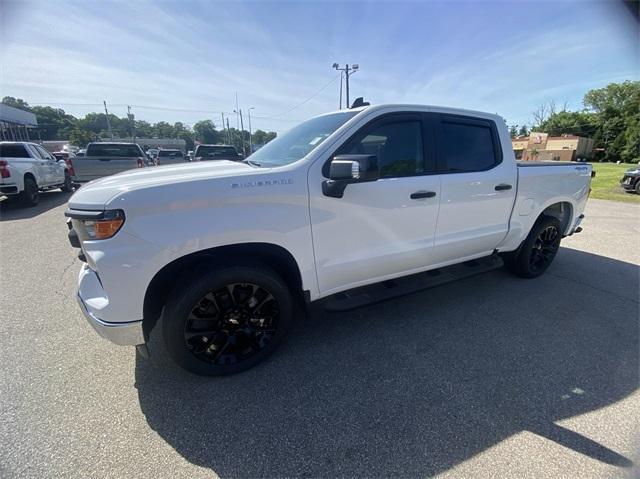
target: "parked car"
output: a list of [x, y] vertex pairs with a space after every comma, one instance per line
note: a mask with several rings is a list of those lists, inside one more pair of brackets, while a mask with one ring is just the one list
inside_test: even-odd
[[76, 152], [75, 156], [82, 157], [86, 155], [86, 149], [80, 149]]
[[626, 171], [623, 177], [620, 181], [621, 185], [626, 191], [631, 192], [635, 191], [638, 194], [640, 194], [640, 166], [636, 166]]
[[159, 152], [159, 149], [155, 148], [151, 148], [147, 150], [146, 149], [146, 153], [149, 158], [155, 162]]
[[194, 154], [193, 150], [189, 150], [187, 153], [187, 161], [194, 161]]
[[97, 142], [88, 144], [84, 158], [77, 156], [72, 160], [73, 171], [74, 171], [72, 179], [74, 183], [82, 183], [131, 169], [140, 168], [147, 166], [146, 156], [140, 147], [134, 143], [102, 142]]
[[60, 151], [56, 152], [51, 153], [56, 159], [66, 161], [76, 156], [74, 153], [67, 151]]
[[52, 189], [59, 188], [66, 192], [72, 191], [71, 174], [64, 160], [58, 160], [42, 147], [34, 143], [26, 142], [0, 142], [0, 194], [18, 198], [26, 206], [33, 206], [39, 203], [39, 192]]
[[200, 144], [202, 145], [197, 145], [194, 154], [195, 161], [225, 160], [235, 161], [239, 161], [243, 160], [243, 156], [239, 154], [234, 146], [226, 145], [220, 145]]
[[145, 170], [95, 182], [77, 191], [69, 201], [70, 239], [86, 262], [80, 274], [77, 298], [87, 319], [100, 335], [120, 345], [137, 345], [140, 352], [161, 363], [168, 357], [187, 370], [204, 375], [226, 375], [250, 368], [271, 355], [293, 324], [298, 303], [325, 300], [340, 310], [421, 287], [431, 278], [443, 278], [485, 265], [505, 265], [516, 274], [529, 279], [544, 274], [558, 252], [561, 238], [579, 231], [590, 188], [592, 168], [590, 164], [516, 162], [505, 120], [494, 114], [428, 106], [380, 105], [335, 112], [312, 118], [271, 141], [244, 162], [207, 162]]
[[185, 159], [185, 157], [181, 150], [175, 149], [160, 149], [158, 153], [156, 161], [158, 165], [178, 164], [182, 164], [189, 161]]

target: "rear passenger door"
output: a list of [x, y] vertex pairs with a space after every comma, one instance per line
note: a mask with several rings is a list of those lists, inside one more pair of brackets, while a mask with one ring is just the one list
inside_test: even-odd
[[48, 160], [35, 145], [31, 144], [32, 145], [26, 145], [29, 150], [32, 159], [33, 165], [33, 172], [36, 177], [36, 181], [39, 186], [46, 186], [48, 183], [49, 170], [48, 166]]
[[517, 174], [515, 161], [503, 161], [503, 154], [497, 127], [493, 120], [453, 115], [439, 114], [435, 125], [438, 148], [438, 169], [441, 179], [441, 193], [440, 210], [434, 248], [434, 262], [439, 263], [454, 261], [469, 257], [490, 254], [507, 234], [516, 191]]

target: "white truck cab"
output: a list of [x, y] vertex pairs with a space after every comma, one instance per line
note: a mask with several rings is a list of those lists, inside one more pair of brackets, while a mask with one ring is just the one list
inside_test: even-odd
[[79, 276], [78, 301], [91, 325], [103, 336], [119, 344], [137, 345], [152, 358], [166, 356], [187, 370], [204, 375], [228, 374], [245, 370], [269, 356], [292, 325], [296, 301], [311, 302], [406, 277], [488, 258], [527, 278], [541, 275], [552, 262], [562, 237], [578, 231], [590, 189], [591, 166], [583, 163], [516, 163], [505, 121], [495, 114], [423, 105], [380, 105], [333, 112], [310, 119], [264, 146], [242, 163], [228, 161], [195, 163], [124, 173], [90, 183], [77, 192], [69, 201], [70, 239], [86, 262]]
[[66, 192], [72, 191], [71, 177], [66, 162], [56, 158], [44, 148], [37, 144], [29, 142], [20, 142], [2, 141], [0, 145], [0, 195], [5, 195], [9, 197], [18, 197], [25, 206], [35, 206], [39, 201], [39, 191], [59, 188]]

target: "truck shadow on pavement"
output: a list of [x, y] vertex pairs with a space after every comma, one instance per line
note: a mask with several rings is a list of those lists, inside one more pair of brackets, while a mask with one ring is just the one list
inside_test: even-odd
[[211, 469], [221, 477], [346, 477], [431, 476], [446, 470], [524, 430], [604, 463], [625, 468], [634, 465], [626, 456], [556, 422], [619, 402], [638, 388], [638, 269], [635, 265], [563, 247], [549, 273], [535, 280], [520, 280], [501, 270], [346, 313], [329, 314], [316, 307], [309, 319], [300, 322], [290, 338], [268, 362], [240, 375], [210, 379], [155, 370], [146, 359], [136, 359], [136, 382], [141, 408], [150, 426], [188, 461]]
[[30, 207], [25, 207], [15, 198], [9, 199], [7, 198], [0, 200], [0, 222], [26, 219], [33, 218], [67, 202], [73, 193], [62, 192], [58, 190], [54, 190], [40, 193], [40, 201], [36, 206]]

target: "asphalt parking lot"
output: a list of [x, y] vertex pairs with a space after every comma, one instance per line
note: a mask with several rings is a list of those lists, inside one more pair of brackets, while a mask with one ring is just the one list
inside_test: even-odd
[[311, 317], [299, 323], [290, 339], [268, 362], [241, 375], [212, 379], [163, 373], [136, 356], [133, 348], [121, 348], [100, 339], [83, 319], [73, 297], [79, 262], [67, 242], [63, 213], [68, 195], [51, 191], [42, 195], [41, 205], [30, 210], [0, 203], [0, 338], [0, 477], [13, 477], [345, 477], [638, 477], [640, 434], [639, 351], [640, 209], [636, 205], [590, 200], [582, 234], [567, 238], [550, 272], [535, 280], [521, 280], [500, 270], [347, 313], [330, 314], [316, 308]]

